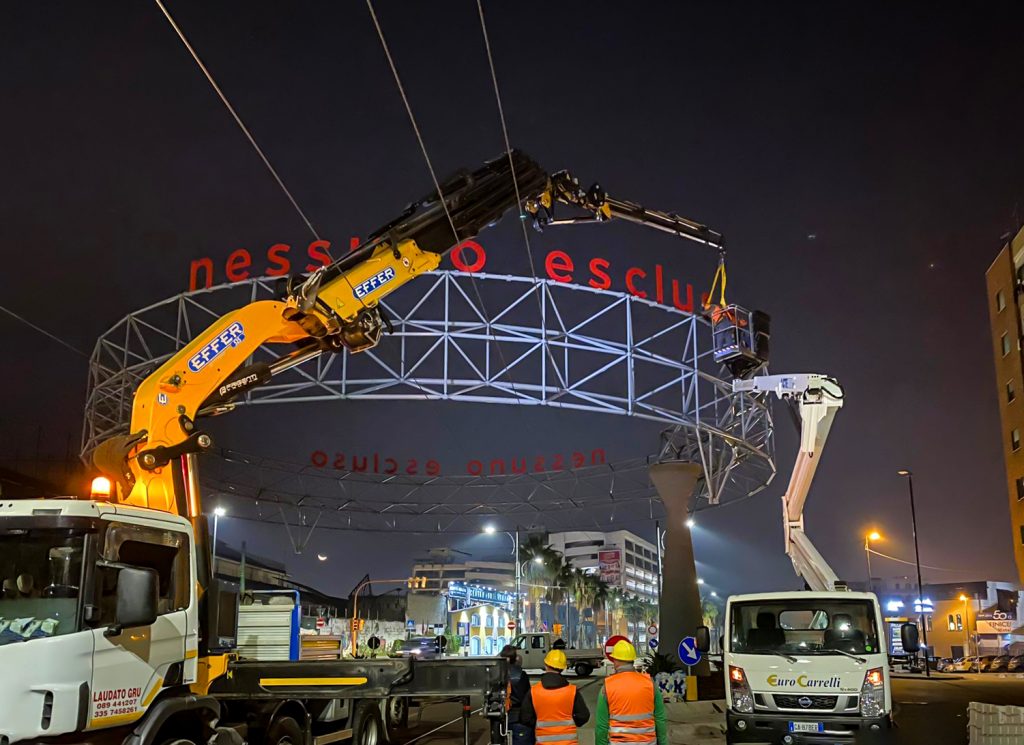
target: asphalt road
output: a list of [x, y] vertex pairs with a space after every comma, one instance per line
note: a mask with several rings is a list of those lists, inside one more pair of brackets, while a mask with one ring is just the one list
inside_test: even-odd
[[961, 680], [920, 680], [896, 679], [893, 683], [897, 727], [893, 732], [892, 742], [899, 745], [925, 743], [940, 745], [964, 745], [968, 744], [967, 722], [967, 706], [972, 701], [1001, 705], [1010, 704], [1024, 707], [1024, 675], [976, 674], [964, 674]]
[[[897, 725], [887, 742], [893, 745], [968, 745], [967, 706], [972, 701], [1002, 705], [1007, 704], [1024, 706], [1024, 675], [965, 674], [958, 680], [935, 678], [931, 680], [917, 679], [896, 679], [893, 683]], [[411, 728], [403, 742], [407, 743], [446, 722], [457, 721], [417, 741], [417, 745], [453, 745], [462, 741], [460, 705], [451, 703], [428, 706], [423, 714], [421, 723]], [[580, 687], [593, 715], [603, 676], [597, 674], [592, 678], [572, 681]], [[471, 745], [485, 745], [489, 742], [487, 722], [476, 712], [471, 719]], [[580, 730], [580, 745], [594, 745], [594, 718]]]
[[[463, 742], [461, 714], [461, 705], [454, 703], [430, 704], [424, 708], [420, 721], [416, 724], [416, 709], [412, 710], [410, 718], [410, 728], [403, 738], [403, 743], [409, 743], [415, 739], [415, 745], [455, 745]], [[568, 676], [571, 682], [579, 687], [592, 714], [591, 721], [581, 729], [579, 745], [594, 745], [594, 716], [598, 695], [603, 678], [601, 671], [597, 671], [591, 678], [577, 679], [572, 675]], [[489, 743], [487, 721], [476, 710], [470, 718], [470, 745], [485, 745]], [[470, 703], [474, 709], [480, 706], [480, 701]], [[442, 725], [447, 725], [430, 734], [426, 734]]]

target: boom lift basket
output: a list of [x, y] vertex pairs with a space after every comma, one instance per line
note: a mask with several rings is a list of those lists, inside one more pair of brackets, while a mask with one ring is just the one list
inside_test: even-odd
[[724, 364], [735, 377], [744, 377], [768, 363], [769, 353], [770, 327], [770, 316], [762, 311], [751, 311], [734, 304], [716, 307], [710, 310], [713, 338], [713, 358], [718, 363]]

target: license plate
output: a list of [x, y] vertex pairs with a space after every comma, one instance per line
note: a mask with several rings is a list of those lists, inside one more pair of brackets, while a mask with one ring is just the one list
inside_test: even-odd
[[789, 732], [806, 733], [819, 733], [824, 731], [824, 725], [820, 722], [789, 722]]

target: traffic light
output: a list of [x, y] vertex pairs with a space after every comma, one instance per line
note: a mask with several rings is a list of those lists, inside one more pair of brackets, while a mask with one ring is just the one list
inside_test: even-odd
[[351, 621], [351, 629], [353, 633], [357, 633], [363, 629], [365, 625], [365, 619], [353, 618]]
[[427, 584], [427, 577], [423, 576], [418, 577], [412, 576], [407, 579], [407, 587], [410, 589], [425, 589]]

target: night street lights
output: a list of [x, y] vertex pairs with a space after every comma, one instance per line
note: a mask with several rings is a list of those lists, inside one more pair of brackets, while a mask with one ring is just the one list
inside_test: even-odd
[[924, 605], [921, 574], [921, 568], [918, 543], [912, 472], [907, 469], [900, 469], [897, 474], [907, 478], [912, 518], [912, 524], [915, 553], [915, 559], [917, 575], [918, 603], [921, 632], [925, 654], [924, 659], [926, 677], [930, 677], [930, 669], [928, 655], [928, 645], [927, 632], [924, 614]]
[[219, 518], [226, 515], [226, 508], [219, 506], [213, 510], [214, 518], [213, 538], [211, 567], [211, 571], [214, 577], [216, 577], [216, 561], [217, 541]]
[[873, 584], [870, 559], [870, 542], [874, 541], [878, 541], [883, 538], [877, 530], [874, 530], [865, 535], [864, 543], [864, 547], [867, 565], [867, 579], [869, 592], [873, 592]]
[[[513, 549], [515, 565], [515, 614], [517, 629], [521, 634], [523, 625], [521, 593], [522, 565], [520, 559], [520, 551], [519, 528], [520, 527], [516, 526], [515, 533], [504, 531], [513, 541]], [[490, 535], [494, 535], [498, 530], [491, 524], [484, 526], [484, 533]]]
[[965, 656], [970, 655], [969, 617], [968, 608], [968, 597], [964, 594], [960, 594], [959, 599], [964, 605], [963, 625], [965, 636]]

